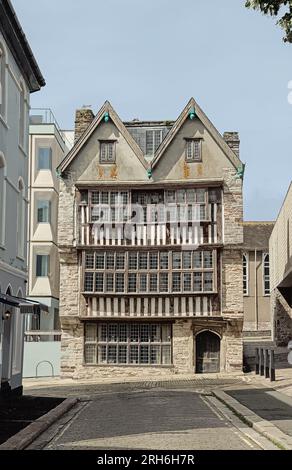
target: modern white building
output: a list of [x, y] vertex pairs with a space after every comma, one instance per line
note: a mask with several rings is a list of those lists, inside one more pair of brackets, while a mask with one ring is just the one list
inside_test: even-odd
[[24, 377], [59, 375], [61, 345], [59, 313], [59, 257], [57, 243], [57, 227], [59, 192], [59, 178], [56, 172], [56, 168], [73, 145], [74, 136], [68, 131], [62, 131], [51, 109], [32, 109], [30, 113], [29, 140], [29, 160], [28, 193], [29, 206], [28, 211], [28, 264], [29, 268], [28, 277], [27, 295], [30, 300], [42, 303], [48, 307], [48, 311], [43, 311], [40, 316], [26, 315], [25, 332], [24, 365]]
[[0, 0], [0, 375], [2, 391], [21, 390], [22, 378], [23, 335], [24, 313], [38, 314], [40, 310], [40, 305], [24, 300], [26, 294], [27, 272], [27, 219], [28, 187], [28, 147], [29, 103], [30, 93], [39, 91], [45, 82], [10, 1], [6, 0]]

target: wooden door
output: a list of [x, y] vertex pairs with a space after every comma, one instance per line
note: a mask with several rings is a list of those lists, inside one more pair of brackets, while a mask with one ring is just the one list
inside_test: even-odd
[[205, 331], [198, 334], [195, 339], [196, 361], [196, 373], [215, 373], [220, 371], [220, 340], [219, 336], [209, 331]]

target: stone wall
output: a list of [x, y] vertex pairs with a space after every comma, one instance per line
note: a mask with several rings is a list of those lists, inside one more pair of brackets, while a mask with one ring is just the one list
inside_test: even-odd
[[77, 142], [95, 118], [93, 111], [89, 108], [81, 108], [83, 109], [78, 109], [76, 110], [75, 121], [75, 143]]

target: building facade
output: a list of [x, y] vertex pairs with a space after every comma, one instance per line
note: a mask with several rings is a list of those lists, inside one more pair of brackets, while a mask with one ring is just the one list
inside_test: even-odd
[[270, 292], [270, 267], [269, 240], [274, 226], [274, 222], [244, 222], [243, 227], [244, 238], [243, 251], [243, 284], [244, 306], [244, 336], [249, 337], [262, 337], [271, 338]]
[[291, 183], [280, 211], [271, 236], [270, 241], [271, 272], [271, 311], [273, 334], [273, 338], [276, 346], [286, 348], [288, 344], [292, 339], [292, 185]]
[[0, 0], [0, 7], [0, 297], [0, 366], [1, 388], [18, 388], [21, 384], [23, 344], [23, 317], [20, 312], [34, 311], [23, 299], [26, 295], [27, 269], [27, 249], [26, 244], [28, 189], [28, 145], [29, 101], [30, 93], [38, 91], [45, 83], [10, 2], [6, 0]]
[[244, 168], [239, 158], [239, 139], [237, 133], [226, 133], [221, 136], [195, 101], [191, 99], [176, 121], [139, 121], [123, 122], [107, 101], [95, 117], [90, 109], [79, 110], [76, 114], [75, 145], [59, 167], [60, 183], [58, 238], [60, 261], [60, 314], [62, 330], [62, 348], [61, 371], [64, 377], [85, 378], [118, 375], [220, 372], [240, 371], [242, 367], [242, 332], [243, 324], [242, 259], [243, 225], [242, 181]]

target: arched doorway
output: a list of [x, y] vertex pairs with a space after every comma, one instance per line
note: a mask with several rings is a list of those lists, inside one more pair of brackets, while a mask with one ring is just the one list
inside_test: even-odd
[[220, 371], [220, 338], [217, 334], [210, 331], [203, 331], [197, 334], [195, 338], [196, 364], [196, 373], [215, 373]]

